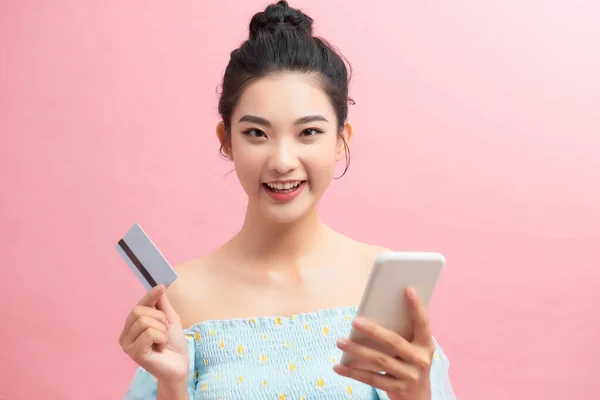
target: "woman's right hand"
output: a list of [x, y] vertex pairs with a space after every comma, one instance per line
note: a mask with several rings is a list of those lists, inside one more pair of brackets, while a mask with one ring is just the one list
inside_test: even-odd
[[189, 358], [186, 341], [180, 318], [169, 302], [163, 285], [158, 285], [147, 292], [144, 296], [128, 315], [119, 342], [124, 351], [139, 365], [161, 382], [180, 382], [188, 378]]

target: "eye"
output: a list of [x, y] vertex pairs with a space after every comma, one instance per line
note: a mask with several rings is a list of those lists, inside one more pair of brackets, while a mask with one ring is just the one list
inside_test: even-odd
[[262, 131], [258, 129], [254, 128], [251, 128], [241, 132], [245, 135], [247, 135], [251, 137], [256, 138], [266, 137], [265, 133]]
[[301, 132], [300, 136], [309, 137], [315, 136], [319, 134], [323, 133], [323, 131], [318, 129], [312, 128], [308, 128]]

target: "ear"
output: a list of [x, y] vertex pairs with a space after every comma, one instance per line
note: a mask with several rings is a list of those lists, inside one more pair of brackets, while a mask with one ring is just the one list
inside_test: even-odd
[[231, 140], [230, 136], [226, 135], [226, 133], [223, 120], [216, 125], [216, 134], [218, 138], [221, 148], [222, 146], [222, 151], [229, 160], [233, 160], [231, 149]]
[[336, 161], [341, 160], [345, 155], [345, 150], [344, 141], [349, 148], [354, 132], [352, 123], [346, 122], [342, 131], [338, 137], [338, 141], [336, 151]]

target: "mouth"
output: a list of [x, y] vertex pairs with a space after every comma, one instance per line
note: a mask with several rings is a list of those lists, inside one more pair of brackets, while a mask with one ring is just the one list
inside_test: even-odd
[[302, 184], [306, 182], [305, 180], [298, 180], [296, 181], [279, 182], [267, 183], [263, 183], [263, 187], [268, 191], [273, 193], [284, 194], [291, 193], [297, 190]]

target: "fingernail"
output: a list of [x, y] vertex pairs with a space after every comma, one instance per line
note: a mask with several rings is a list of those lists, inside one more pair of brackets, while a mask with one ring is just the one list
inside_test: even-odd
[[414, 289], [413, 288], [409, 288], [407, 292], [409, 297], [413, 299], [416, 298], [416, 293]]
[[364, 327], [366, 325], [366, 321], [361, 317], [356, 317], [354, 320], [354, 325], [357, 327]]
[[341, 338], [337, 340], [337, 345], [340, 346], [345, 346], [349, 343], [348, 342], [346, 339], [342, 338]]

